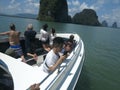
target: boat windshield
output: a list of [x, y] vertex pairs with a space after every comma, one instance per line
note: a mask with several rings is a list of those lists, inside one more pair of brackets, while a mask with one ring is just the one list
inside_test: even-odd
[[6, 64], [1, 60], [0, 61], [0, 90], [14, 90], [14, 86], [12, 77], [8, 69]]

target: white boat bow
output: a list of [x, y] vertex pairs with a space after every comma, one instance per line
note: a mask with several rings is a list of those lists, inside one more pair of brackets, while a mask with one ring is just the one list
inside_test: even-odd
[[[13, 85], [14, 90], [25, 90], [31, 85], [35, 83], [41, 83], [40, 86], [40, 90], [58, 90], [56, 89], [65, 90], [72, 90], [74, 89], [80, 75], [83, 65], [85, 56], [84, 45], [83, 41], [82, 40], [79, 36], [78, 34], [73, 34], [74, 36], [74, 40], [76, 41], [76, 45], [72, 52], [70, 54], [67, 58], [60, 66], [58, 69], [57, 69], [51, 74], [50, 75], [42, 71], [41, 67], [42, 67], [42, 63], [41, 66], [33, 66], [27, 64], [22, 62], [18, 61], [18, 59], [16, 59], [5, 54], [1, 52], [0, 53], [0, 62], [6, 64], [5, 65], [4, 65], [0, 64], [1, 65], [0, 69], [2, 69], [4, 68], [4, 70], [8, 71], [12, 78], [14, 87]], [[72, 33], [60, 33], [56, 35], [65, 38], [69, 38], [69, 37]], [[7, 68], [4, 66], [6, 65], [7, 67]], [[35, 36], [38, 37], [39, 35]], [[2, 66], [3, 68], [1, 68]]]

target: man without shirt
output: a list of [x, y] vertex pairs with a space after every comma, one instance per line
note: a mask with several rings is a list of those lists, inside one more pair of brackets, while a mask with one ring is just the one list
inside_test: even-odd
[[21, 57], [22, 61], [25, 62], [25, 59], [23, 54], [22, 49], [20, 45], [20, 39], [19, 41], [20, 34], [21, 33], [15, 30], [15, 26], [16, 25], [12, 24], [10, 26], [10, 31], [5, 32], [1, 33], [0, 34], [1, 35], [8, 35], [9, 37], [9, 41], [10, 47], [7, 49], [5, 53], [12, 56], [16, 58]]

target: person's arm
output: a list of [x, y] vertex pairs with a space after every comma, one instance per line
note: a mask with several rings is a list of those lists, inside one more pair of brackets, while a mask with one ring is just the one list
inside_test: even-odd
[[27, 53], [27, 55], [33, 57], [36, 61], [38, 58], [38, 57], [36, 53], [32, 54], [31, 53]]
[[54, 71], [57, 67], [57, 66], [63, 62], [63, 59], [64, 61], [67, 57], [67, 55], [61, 55], [60, 57], [54, 65], [50, 67], [49, 68], [50, 71]]
[[40, 90], [39, 86], [40, 88], [40, 84], [38, 83], [39, 84], [34, 84], [29, 87], [30, 88], [26, 90]]
[[8, 31], [6, 32], [0, 33], [1, 37], [3, 35], [9, 35], [10, 32]]
[[34, 54], [28, 53], [26, 54], [29, 56], [34, 57]]

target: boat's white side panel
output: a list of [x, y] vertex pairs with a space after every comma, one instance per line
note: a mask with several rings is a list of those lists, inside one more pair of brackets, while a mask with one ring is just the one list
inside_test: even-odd
[[[37, 67], [33, 67], [22, 62], [18, 61], [17, 60], [19, 59], [15, 59], [11, 57], [0, 52], [0, 58], [8, 67], [11, 74], [13, 78], [14, 84], [14, 90], [25, 90], [31, 85], [35, 83], [38, 83], [44, 81], [40, 86], [41, 90], [50, 89], [55, 89], [59, 87], [59, 89], [63, 90], [68, 89], [68, 88], [72, 81], [75, 76], [76, 72], [79, 71], [78, 76], [74, 79], [78, 79], [78, 77], [82, 68], [83, 62], [85, 61], [82, 61], [84, 52], [84, 45], [82, 41], [78, 35], [77, 34], [73, 34], [74, 36], [74, 38], [77, 42], [77, 47], [75, 49], [66, 60], [62, 63], [60, 68], [62, 72], [58, 73], [58, 69], [52, 74], [48, 77], [47, 78], [48, 74], [42, 71], [41, 68], [43, 66]], [[56, 35], [62, 37], [66, 38], [70, 38], [68, 37], [73, 33], [68, 34], [64, 34], [61, 33], [59, 34]], [[72, 88], [73, 88], [77, 81], [73, 82], [75, 83]], [[35, 36], [38, 38], [39, 36], [40, 35]], [[46, 77], [47, 77], [45, 81], [44, 78]], [[78, 45], [80, 44], [81, 46]], [[79, 69], [81, 70], [78, 70]]]
[[44, 79], [44, 77], [45, 77], [49, 74], [44, 73], [41, 69], [39, 66], [39, 68], [37, 67], [33, 67], [22, 62], [18, 61], [16, 60], [18, 59], [15, 59], [9, 56], [2, 53], [0, 53], [0, 59], [7, 65], [10, 72], [13, 78], [14, 86], [14, 90], [25, 90], [31, 85], [35, 83], [38, 83]]
[[[64, 90], [62, 89], [67, 90], [69, 89], [67, 88], [72, 89], [70, 90], [74, 89], [75, 86], [79, 77], [80, 73], [81, 72], [84, 60], [84, 56], [83, 58], [84, 54], [84, 47], [83, 43], [82, 43], [80, 52], [77, 59], [76, 58], [75, 63], [71, 71], [70, 72], [70, 73], [61, 87], [60, 90]], [[76, 77], [76, 81], [75, 79], [72, 83], [73, 78], [74, 78], [76, 73], [78, 74]], [[71, 83], [75, 84], [74, 85], [74, 86], [71, 87], [70, 84]], [[82, 42], [82, 41], [81, 40], [81, 42]], [[70, 87], [71, 88], [69, 88], [69, 87]]]
[[[77, 38], [77, 45], [73, 51], [67, 59], [61, 64], [60, 69], [61, 69], [60, 73], [57, 73], [57, 69], [50, 77], [51, 79], [49, 80], [52, 80], [50, 84], [47, 85], [49, 86], [44, 89], [49, 90], [55, 90], [59, 89], [64, 90], [73, 90], [76, 84], [79, 77], [80, 73], [81, 72], [84, 60], [84, 45], [82, 41], [76, 33], [75, 37]], [[64, 35], [63, 37], [65, 37]], [[53, 80], [52, 78], [53, 76]]]

